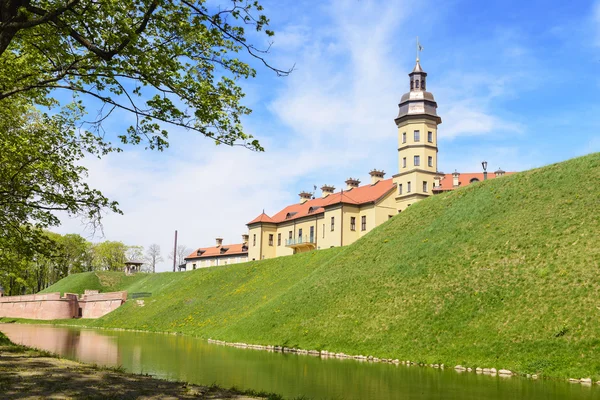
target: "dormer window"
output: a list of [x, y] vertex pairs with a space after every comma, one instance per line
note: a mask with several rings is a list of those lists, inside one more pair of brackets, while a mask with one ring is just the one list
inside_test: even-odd
[[293, 216], [297, 214], [297, 212], [288, 212], [286, 215], [285, 219], [289, 219], [293, 217]]
[[308, 211], [308, 215], [309, 214], [313, 213], [316, 209], [318, 207], [313, 207], [311, 206]]
[[197, 256], [201, 256], [205, 251], [206, 250], [197, 250]]

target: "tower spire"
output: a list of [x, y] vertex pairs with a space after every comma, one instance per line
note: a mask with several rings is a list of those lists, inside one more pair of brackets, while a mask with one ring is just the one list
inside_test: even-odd
[[417, 35], [416, 42], [416, 62], [419, 63], [420, 59], [420, 53], [423, 49], [419, 41], [419, 37]]

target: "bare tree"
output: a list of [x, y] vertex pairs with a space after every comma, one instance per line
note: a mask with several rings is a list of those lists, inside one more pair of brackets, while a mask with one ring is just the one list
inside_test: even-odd
[[156, 273], [156, 264], [160, 262], [165, 261], [164, 260], [161, 254], [161, 250], [159, 245], [157, 244], [151, 244], [148, 248], [146, 252], [146, 260], [149, 264], [151, 268], [152, 273]]
[[[177, 266], [181, 265], [185, 263], [185, 257], [189, 255], [191, 253], [192, 249], [189, 248], [185, 245], [182, 244], [177, 246], [176, 259]], [[173, 260], [173, 251], [171, 251], [169, 255], [169, 260]]]

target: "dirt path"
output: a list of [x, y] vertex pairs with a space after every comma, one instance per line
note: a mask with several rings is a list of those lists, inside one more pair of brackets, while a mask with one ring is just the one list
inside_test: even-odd
[[243, 400], [258, 399], [258, 397], [249, 397], [214, 387], [203, 387], [165, 381], [146, 376], [123, 373], [113, 369], [108, 369], [52, 357], [39, 352], [18, 346], [0, 346], [0, 398], [5, 399], [214, 399], [232, 399]]

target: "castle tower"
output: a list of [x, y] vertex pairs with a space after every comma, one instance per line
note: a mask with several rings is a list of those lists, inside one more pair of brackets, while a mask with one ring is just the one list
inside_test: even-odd
[[403, 211], [411, 204], [432, 194], [437, 168], [437, 126], [442, 122], [436, 111], [437, 106], [432, 93], [426, 91], [427, 85], [427, 73], [423, 71], [417, 56], [416, 64], [409, 76], [410, 91], [402, 96], [399, 106], [399, 113], [395, 121], [398, 128], [398, 138], [399, 172], [393, 176], [397, 189], [396, 202], [399, 211]]

